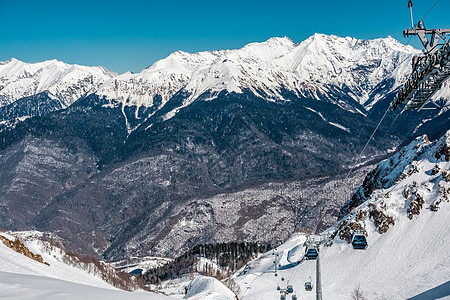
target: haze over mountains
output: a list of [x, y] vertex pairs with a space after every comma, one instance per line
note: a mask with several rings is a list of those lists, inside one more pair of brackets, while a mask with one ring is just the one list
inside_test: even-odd
[[[241, 49], [194, 53], [177, 52], [136, 74], [127, 73], [119, 75], [102, 68], [70, 65], [57, 61], [28, 64], [14, 59], [0, 63], [0, 168], [4, 170], [0, 176], [0, 227], [8, 229], [33, 229], [55, 232], [75, 248], [111, 259], [123, 258], [126, 251], [141, 254], [175, 255], [198, 243], [229, 241], [233, 239], [270, 241], [275, 237], [253, 232], [259, 222], [272, 228], [274, 236], [284, 236], [295, 229], [320, 230], [331, 224], [353, 186], [352, 182], [366, 170], [357, 171], [344, 182], [348, 168], [357, 162], [358, 155], [384, 113], [396, 90], [409, 74], [411, 57], [419, 52], [390, 38], [368, 41], [317, 34], [298, 44], [287, 38], [272, 38], [265, 42], [249, 44]], [[366, 151], [364, 160], [377, 160], [418, 135], [426, 133], [432, 138], [441, 137], [450, 126], [448, 109], [410, 113], [390, 112]], [[449, 101], [449, 82], [433, 99], [442, 104]], [[302, 203], [300, 213], [287, 208], [293, 202]], [[322, 190], [324, 184], [329, 185], [326, 193], [311, 192]], [[288, 185], [282, 192], [280, 186], [284, 181]], [[293, 224], [298, 215], [304, 216]]]

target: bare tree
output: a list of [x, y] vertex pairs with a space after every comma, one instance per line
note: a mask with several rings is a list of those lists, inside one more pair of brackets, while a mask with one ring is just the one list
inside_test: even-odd
[[231, 278], [230, 278], [225, 281], [225, 285], [234, 293], [237, 299], [240, 292], [240, 288], [238, 284]]
[[354, 289], [352, 296], [353, 299], [358, 300], [366, 300], [366, 299], [361, 290], [360, 286], [358, 286], [358, 287]]

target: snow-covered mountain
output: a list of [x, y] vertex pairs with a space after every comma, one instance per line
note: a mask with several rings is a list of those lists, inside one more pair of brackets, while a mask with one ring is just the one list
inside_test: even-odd
[[109, 71], [102, 67], [91, 67], [76, 65], [70, 65], [57, 60], [53, 60], [30, 64], [13, 58], [4, 62], [0, 62], [0, 125], [8, 127], [15, 124], [20, 121], [29, 117], [46, 115], [52, 112], [67, 108], [79, 99], [94, 92], [100, 85], [118, 74]]
[[[272, 38], [264, 42], [249, 44], [240, 49], [202, 52], [192, 54], [178, 51], [159, 61], [137, 74], [127, 73], [118, 75], [101, 67], [89, 67], [67, 64], [55, 60], [32, 64], [28, 64], [14, 59], [0, 63], [0, 107], [4, 107], [24, 98], [32, 97], [45, 92], [50, 99], [58, 101], [58, 109], [67, 107], [80, 98], [93, 93], [124, 106], [149, 107], [162, 108], [176, 93], [183, 92], [187, 95], [180, 107], [173, 108], [166, 117], [171, 117], [180, 109], [206, 93], [205, 97], [210, 98], [224, 90], [238, 93], [247, 90], [268, 100], [278, 101], [289, 100], [289, 92], [297, 96], [331, 101], [351, 110], [357, 110], [356, 102], [369, 108], [374, 102], [369, 100], [375, 87], [387, 79], [394, 78], [393, 82], [386, 88], [385, 94], [402, 83], [408, 74], [410, 57], [420, 52], [411, 47], [403, 45], [391, 37], [372, 40], [360, 40], [353, 38], [316, 34], [298, 44], [287, 38]], [[383, 95], [377, 95], [377, 101]]]
[[[356, 295], [369, 299], [450, 299], [449, 283], [450, 273], [449, 231], [450, 225], [450, 131], [435, 141], [431, 141], [425, 136], [420, 137], [391, 157], [383, 161], [368, 174], [365, 181], [355, 194], [364, 196], [363, 203], [353, 203], [353, 209], [345, 205], [349, 213], [336, 224], [320, 234], [325, 237], [334, 236], [332, 246], [319, 248], [322, 291], [324, 299], [355, 299]], [[86, 274], [60, 263], [55, 252], [43, 253], [44, 260], [49, 262], [50, 266], [31, 260], [0, 244], [0, 296], [16, 299], [58, 299], [62, 297], [69, 299], [107, 299], [168, 299], [162, 296], [148, 294], [128, 293], [107, 289], [98, 277]], [[314, 288], [316, 284], [316, 260], [304, 260], [306, 233], [297, 233], [273, 250], [250, 262], [232, 277], [240, 288], [236, 290], [240, 299], [279, 299], [280, 291], [276, 288], [285, 289], [290, 284], [297, 299], [315, 299], [315, 293], [304, 290], [304, 282], [311, 280]], [[218, 281], [209, 277], [197, 276], [188, 288], [186, 299], [233, 299], [233, 294]], [[368, 246], [366, 250], [354, 250], [346, 240], [349, 232], [360, 228], [366, 231]], [[29, 239], [26, 245], [38, 252], [42, 245]], [[70, 282], [55, 279], [64, 279], [67, 274], [71, 274]], [[279, 267], [275, 277], [274, 261]]]
[[117, 74], [102, 67], [90, 67], [78, 65], [71, 65], [57, 60], [53, 60], [36, 63], [26, 63], [13, 58], [4, 62], [0, 62], [0, 107], [6, 106], [22, 98], [34, 96], [47, 91], [49, 97], [60, 102], [62, 108], [66, 108], [81, 97], [94, 92], [102, 84]]
[[[295, 233], [274, 249], [246, 264], [231, 277], [240, 286], [236, 290], [240, 299], [248, 300], [267, 299], [280, 299], [290, 285], [293, 291], [287, 294], [286, 299], [293, 299], [293, 294], [299, 299], [316, 299], [316, 276], [317, 260], [305, 260], [306, 240], [331, 239], [332, 243], [322, 244], [319, 249], [322, 293], [324, 299], [450, 299], [450, 252], [448, 248], [450, 241], [450, 130], [444, 136], [432, 142], [425, 136], [420, 137], [389, 158], [380, 163], [368, 174], [364, 183], [354, 194], [365, 195], [362, 203], [355, 204], [351, 212], [334, 225], [318, 235], [310, 235], [303, 233]], [[206, 277], [201, 276], [194, 279], [188, 287], [194, 286], [185, 298], [192, 299], [229, 299], [228, 291], [219, 286], [207, 285]], [[369, 246], [364, 250], [355, 250], [349, 242], [352, 231], [364, 229]], [[305, 290], [304, 285], [307, 281], [312, 283], [313, 291]], [[343, 209], [349, 210], [348, 202]]]
[[97, 93], [111, 99], [124, 101], [127, 105], [148, 106], [153, 105], [153, 98], [157, 95], [162, 96], [162, 106], [176, 93], [183, 89], [189, 96], [182, 105], [187, 105], [207, 91], [212, 94], [225, 90], [239, 93], [246, 89], [263, 98], [275, 100], [290, 100], [284, 92], [289, 91], [300, 97], [328, 100], [338, 102], [347, 107], [352, 107], [338, 101], [344, 89], [347, 97], [361, 104], [365, 103], [374, 87], [387, 78], [394, 77], [396, 84], [400, 84], [407, 74], [411, 55], [419, 52], [411, 47], [403, 45], [391, 37], [369, 41], [319, 34], [315, 34], [298, 45], [288, 38], [272, 38], [264, 42], [249, 44], [240, 49], [204, 52], [191, 54], [180, 51], [174, 53], [137, 74], [128, 73], [118, 76], [101, 87]]
[[[381, 163], [368, 174], [365, 179], [363, 184], [356, 190], [351, 199], [344, 204], [339, 214], [339, 218], [343, 218], [359, 205], [369, 200], [377, 200], [379, 207], [387, 206], [383, 203], [383, 198], [388, 198], [393, 197], [395, 192], [402, 194], [410, 208], [408, 211], [410, 217], [420, 211], [423, 205], [428, 198], [434, 201], [428, 204], [439, 208], [439, 203], [443, 201], [449, 201], [450, 193], [448, 189], [450, 178], [450, 130], [442, 138], [434, 142], [430, 142], [427, 136], [419, 137], [393, 156]], [[401, 200], [397, 208], [401, 211], [404, 207], [403, 203], [404, 199]], [[393, 212], [394, 216], [400, 212]], [[420, 206], [414, 209], [415, 204]], [[394, 208], [393, 203], [389, 207]], [[386, 223], [387, 229], [390, 227]], [[402, 191], [398, 186], [402, 187]]]
[[[0, 90], [4, 100], [0, 110], [0, 199], [0, 226], [12, 230], [38, 229], [42, 231], [57, 232], [75, 248], [110, 259], [123, 259], [125, 252], [144, 248], [145, 255], [173, 255], [198, 243], [230, 241], [231, 226], [242, 239], [267, 239], [267, 235], [255, 234], [256, 220], [270, 220], [269, 225], [285, 231], [293, 229], [281, 220], [292, 216], [284, 203], [290, 199], [301, 199], [293, 192], [282, 198], [280, 188], [269, 188], [265, 195], [258, 191], [267, 184], [285, 182], [311, 185], [310, 191], [316, 191], [323, 183], [311, 179], [326, 178], [330, 185], [342, 185], [342, 191], [349, 189], [349, 183], [341, 181], [370, 136], [371, 140], [366, 148], [364, 161], [377, 160], [423, 132], [434, 138], [448, 129], [450, 111], [405, 112], [396, 118], [398, 111], [388, 114], [375, 135], [371, 136], [393, 96], [391, 92], [409, 72], [409, 58], [417, 51], [390, 38], [367, 41], [316, 34], [298, 45], [287, 38], [272, 38], [265, 42], [250, 44], [240, 49], [194, 53], [176, 52], [139, 73], [117, 75], [100, 68], [71, 66], [55, 61], [27, 64], [13, 60], [0, 64], [5, 69]], [[306, 216], [299, 224], [310, 230], [319, 230], [332, 223], [345, 196], [333, 196], [339, 189], [330, 186], [331, 193], [321, 193], [304, 200], [302, 210]], [[253, 204], [271, 201], [274, 205], [269, 211], [258, 205], [249, 219], [247, 211]], [[235, 213], [239, 209], [239, 218], [219, 218], [214, 215]], [[184, 224], [191, 221], [204, 229], [191, 230]], [[273, 209], [280, 212], [275, 219], [270, 217]], [[188, 239], [178, 237], [187, 231], [190, 235]]]

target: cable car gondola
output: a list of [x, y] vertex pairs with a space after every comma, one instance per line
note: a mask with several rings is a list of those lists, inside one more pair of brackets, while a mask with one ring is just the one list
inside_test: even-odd
[[367, 242], [364, 232], [365, 231], [359, 230], [357, 231], [355, 231], [352, 235], [352, 239], [351, 243], [352, 243], [354, 249], [366, 249], [368, 245]]
[[318, 251], [317, 246], [313, 245], [311, 245], [306, 248], [306, 256], [305, 254], [306, 259], [310, 260], [314, 260], [317, 259], [318, 255]]
[[311, 279], [310, 277], [309, 281], [305, 282], [305, 290], [308, 291], [312, 291], [312, 286]]
[[293, 293], [293, 286], [292, 285], [288, 285], [287, 288], [286, 292], [287, 290], [287, 293]]

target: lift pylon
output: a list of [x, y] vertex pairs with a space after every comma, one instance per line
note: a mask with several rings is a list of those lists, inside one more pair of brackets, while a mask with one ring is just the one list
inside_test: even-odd
[[407, 28], [403, 31], [405, 37], [416, 35], [418, 36], [424, 48], [424, 54], [420, 56], [414, 56], [412, 60], [412, 72], [408, 79], [400, 89], [391, 104], [391, 109], [395, 110], [401, 102], [405, 105], [405, 110], [412, 110], [416, 111], [421, 109], [441, 87], [444, 82], [450, 77], [450, 41], [447, 41], [446, 34], [450, 33], [450, 29], [426, 29], [423, 20], [420, 20], [415, 27], [413, 26], [412, 11], [412, 2], [409, 0], [408, 7], [410, 7], [412, 27], [411, 29]]

